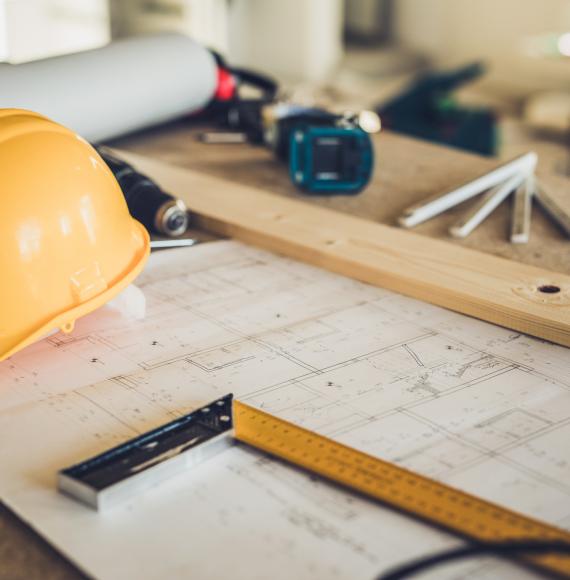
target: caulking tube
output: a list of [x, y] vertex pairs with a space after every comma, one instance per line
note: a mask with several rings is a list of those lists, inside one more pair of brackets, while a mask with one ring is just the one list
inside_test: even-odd
[[217, 83], [217, 69], [215, 60], [208, 50], [182, 34], [159, 34], [116, 41], [102, 48], [15, 65], [0, 64], [0, 108], [21, 108], [38, 112], [73, 130], [89, 141], [95, 143], [195, 112], [207, 104], [214, 94]]

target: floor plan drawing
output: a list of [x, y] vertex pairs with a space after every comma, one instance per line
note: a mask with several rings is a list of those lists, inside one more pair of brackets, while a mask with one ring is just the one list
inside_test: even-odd
[[[147, 298], [147, 316], [133, 321], [105, 308], [79, 321], [72, 335], [52, 335], [0, 365], [0, 436], [1, 444], [0, 498], [85, 571], [99, 578], [145, 578], [222, 577], [218, 552], [223, 549], [226, 565], [235, 566], [235, 578], [373, 578], [387, 567], [456, 544], [460, 541], [240, 446], [107, 514], [97, 514], [55, 492], [56, 471], [231, 392], [246, 402], [359, 449], [549, 523], [570, 529], [570, 350], [559, 347], [229, 240], [154, 255], [137, 283]], [[511, 563], [482, 558], [436, 571], [424, 578], [535, 578], [533, 573]], [[149, 524], [157, 537], [144, 537]]]

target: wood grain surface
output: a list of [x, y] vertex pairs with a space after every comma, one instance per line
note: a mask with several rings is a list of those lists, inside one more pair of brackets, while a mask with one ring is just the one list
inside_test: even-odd
[[[180, 122], [117, 141], [111, 145], [165, 162], [296, 199], [302, 200], [388, 225], [395, 225], [398, 217], [406, 207], [433, 194], [472, 179], [497, 165], [497, 160], [483, 157], [413, 139], [385, 131], [374, 137], [376, 163], [374, 176], [369, 187], [357, 196], [309, 196], [298, 191], [291, 183], [284, 165], [277, 162], [271, 152], [261, 147], [250, 145], [207, 145], [197, 141], [197, 135], [205, 128], [186, 122]], [[448, 229], [472, 202], [467, 202], [448, 212], [413, 229], [413, 231], [426, 236], [445, 239], [451, 243], [475, 249], [554, 271], [570, 274], [570, 242], [535, 204], [533, 209], [530, 244], [514, 245], [508, 242], [510, 227], [511, 199], [504, 203], [465, 240], [454, 240], [448, 234]], [[570, 179], [541, 171], [540, 157], [538, 176], [553, 194], [570, 205]]]
[[[164, 187], [185, 202], [199, 224], [218, 234], [232, 237], [341, 274], [521, 332], [570, 346], [570, 276], [499, 257], [375, 222], [279, 195], [268, 193], [262, 189], [184, 169], [119, 150], [119, 155], [155, 179]], [[555, 293], [541, 292], [543, 288], [559, 290]]]
[[65, 559], [37, 534], [0, 503], [0, 580], [78, 580], [86, 578], [81, 572]]

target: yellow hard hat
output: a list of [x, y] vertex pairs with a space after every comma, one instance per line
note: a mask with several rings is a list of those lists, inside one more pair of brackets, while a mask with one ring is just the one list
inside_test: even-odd
[[0, 109], [0, 198], [2, 211], [0, 217], [0, 361], [57, 328], [70, 333], [76, 320], [107, 302], [128, 285], [142, 269], [149, 254], [149, 238], [145, 228], [131, 217], [119, 185], [99, 155], [88, 143], [68, 129], [38, 114], [16, 109]]

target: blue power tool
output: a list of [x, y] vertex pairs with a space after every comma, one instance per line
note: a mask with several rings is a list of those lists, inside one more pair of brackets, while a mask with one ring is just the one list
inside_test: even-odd
[[278, 157], [288, 163], [290, 176], [293, 183], [303, 191], [314, 194], [355, 194], [362, 190], [368, 183], [372, 175], [374, 160], [372, 141], [369, 133], [362, 126], [362, 116], [349, 114], [338, 115], [319, 109], [301, 107], [282, 104], [274, 108], [274, 114], [269, 117], [273, 119], [267, 123], [264, 138], [266, 143], [273, 148]]
[[[278, 158], [288, 164], [291, 181], [301, 190], [310, 194], [357, 194], [368, 184], [372, 175], [374, 162], [373, 146], [370, 134], [381, 129], [378, 114], [370, 111], [356, 113], [335, 114], [324, 109], [302, 106], [277, 100], [277, 83], [267, 76], [244, 69], [229, 68], [217, 54], [220, 78], [224, 79], [223, 89], [209, 108], [212, 117], [233, 132], [206, 133], [201, 137], [208, 143], [239, 143], [248, 142], [267, 146], [273, 150]], [[261, 91], [261, 97], [252, 99], [241, 98], [239, 88], [242, 84], [250, 85]]]

